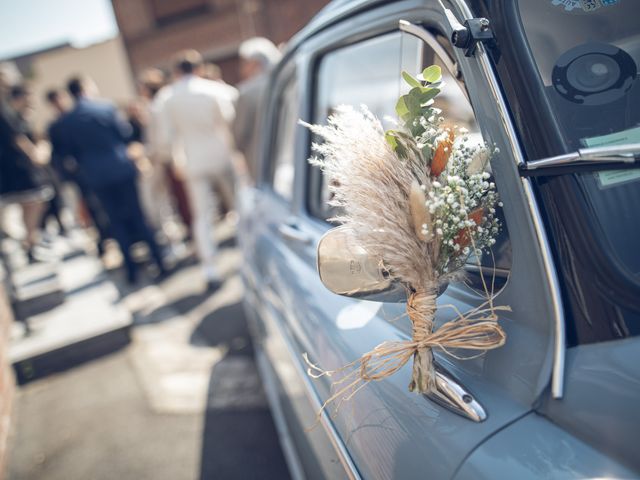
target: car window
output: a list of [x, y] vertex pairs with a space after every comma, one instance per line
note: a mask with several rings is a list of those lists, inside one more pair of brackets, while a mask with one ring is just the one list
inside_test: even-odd
[[[407, 90], [400, 78], [400, 70], [406, 70], [415, 75], [427, 65], [438, 64], [441, 68], [446, 86], [436, 100], [436, 106], [443, 110], [442, 115], [451, 126], [465, 127], [468, 131], [468, 143], [483, 145], [484, 141], [462, 81], [458, 81], [432, 49], [417, 38], [395, 32], [337, 49], [327, 54], [321, 59], [318, 67], [314, 101], [314, 123], [325, 123], [327, 118], [338, 105], [345, 104], [356, 105], [365, 104], [388, 128], [390, 123], [385, 117], [395, 118], [395, 106], [397, 98]], [[491, 252], [485, 252], [479, 260], [473, 256], [468, 263], [468, 282], [472, 287], [483, 288], [480, 272], [492, 277], [495, 271], [495, 287], [500, 288], [506, 281], [511, 265], [511, 247], [501, 208], [495, 213], [502, 222], [503, 228]], [[326, 204], [330, 197], [327, 181], [317, 167], [311, 167], [307, 202], [310, 213], [319, 219], [326, 220], [337, 214]], [[446, 49], [449, 45], [444, 37], [437, 38]], [[491, 175], [491, 167], [487, 164], [487, 170]]]
[[279, 94], [276, 109], [276, 123], [272, 148], [271, 184], [274, 191], [286, 200], [291, 201], [293, 196], [294, 162], [294, 143], [298, 117], [298, 87], [296, 77], [293, 73], [282, 85], [282, 89]]
[[[422, 42], [416, 38], [393, 32], [334, 50], [322, 57], [317, 67], [317, 80], [314, 98], [313, 122], [319, 124], [324, 123], [337, 106], [344, 104], [357, 106], [363, 104], [389, 127], [384, 117], [395, 116], [395, 103], [400, 93], [404, 93], [399, 74], [399, 70], [417, 71], [422, 63]], [[308, 207], [312, 214], [318, 218], [325, 220], [336, 214], [327, 204], [329, 197], [328, 186], [324, 177], [317, 167], [311, 167], [311, 171], [308, 198]]]

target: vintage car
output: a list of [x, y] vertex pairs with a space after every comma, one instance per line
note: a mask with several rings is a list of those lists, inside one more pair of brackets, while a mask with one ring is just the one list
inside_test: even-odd
[[[239, 237], [244, 257], [245, 306], [254, 338], [259, 367], [293, 478], [428, 478], [432, 479], [629, 478], [640, 476], [640, 268], [640, 167], [636, 164], [640, 150], [640, 2], [629, 0], [336, 0], [291, 41], [283, 60], [273, 72], [261, 124], [262, 137], [259, 179], [241, 193]], [[397, 297], [359, 291], [359, 298], [337, 295], [324, 286], [317, 272], [317, 243], [331, 227], [328, 184], [321, 171], [307, 162], [314, 136], [297, 122], [323, 123], [338, 104], [365, 105], [381, 119], [394, 114], [394, 105], [403, 88], [399, 71], [415, 73], [432, 64], [441, 65], [446, 86], [436, 102], [448, 120], [467, 127], [476, 142], [485, 142], [498, 148], [489, 168], [502, 200], [503, 230], [493, 251], [496, 263], [486, 255], [468, 265], [466, 279], [447, 285], [437, 302], [467, 311], [483, 301], [480, 272], [495, 276], [496, 301], [513, 309], [499, 314], [508, 338], [506, 345], [473, 359], [461, 360], [436, 350], [439, 385], [449, 393], [446, 401], [408, 392], [409, 366], [389, 378], [369, 384], [336, 411], [330, 408], [315, 417], [330, 395], [332, 378], [309, 378], [303, 354], [324, 368], [340, 368], [383, 341], [409, 338], [411, 328]], [[451, 309], [439, 308], [437, 323], [455, 318]]]

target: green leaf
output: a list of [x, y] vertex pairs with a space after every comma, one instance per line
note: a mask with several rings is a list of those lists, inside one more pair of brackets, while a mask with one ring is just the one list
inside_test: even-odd
[[431, 65], [423, 70], [422, 75], [425, 81], [429, 83], [435, 83], [440, 81], [442, 76], [440, 67], [436, 65]]
[[388, 130], [390, 131], [385, 132], [385, 139], [390, 146], [393, 150], [396, 150], [397, 146], [398, 146], [397, 139], [395, 134], [396, 132], [392, 130]]
[[422, 85], [419, 81], [406, 71], [402, 71], [401, 74], [406, 83], [412, 87], [421, 87]]
[[405, 102], [405, 96], [401, 96], [398, 100], [395, 108], [396, 112], [399, 117], [404, 118], [405, 115], [409, 113], [409, 110]]
[[410, 113], [416, 116], [420, 115], [421, 105], [421, 98], [422, 94], [421, 87], [413, 87], [410, 91], [405, 97], [405, 102], [406, 106]]
[[421, 89], [420, 101], [421, 105], [423, 105], [427, 103], [433, 99], [440, 93], [440, 89], [436, 88], [425, 88]]

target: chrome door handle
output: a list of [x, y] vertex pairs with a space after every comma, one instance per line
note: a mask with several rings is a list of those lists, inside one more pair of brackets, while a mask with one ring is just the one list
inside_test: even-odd
[[458, 414], [476, 422], [482, 422], [487, 418], [487, 414], [485, 410], [482, 406], [468, 390], [455, 379], [452, 375], [439, 365], [435, 364], [436, 372], [436, 378], [437, 392], [426, 394], [425, 396], [440, 405]]
[[284, 238], [288, 240], [294, 241], [302, 244], [307, 245], [311, 243], [312, 239], [310, 235], [302, 231], [297, 227], [295, 223], [283, 223], [278, 226], [278, 231], [280, 235]]

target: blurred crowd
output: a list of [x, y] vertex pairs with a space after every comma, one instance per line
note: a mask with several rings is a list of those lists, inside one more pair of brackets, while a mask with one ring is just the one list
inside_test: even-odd
[[[204, 60], [196, 50], [184, 51], [175, 56], [171, 73], [154, 68], [143, 71], [138, 80], [138, 98], [122, 109], [101, 98], [93, 80], [81, 75], [71, 76], [66, 85], [51, 89], [45, 96], [53, 118], [44, 134], [35, 134], [30, 121], [33, 96], [27, 83], [10, 84], [0, 76], [0, 235], [9, 235], [2, 231], [2, 215], [7, 206], [21, 206], [24, 235], [19, 239], [29, 262], [39, 262], [39, 253], [54, 236], [63, 237], [80, 230], [91, 238], [99, 255], [103, 256], [107, 240], [115, 241], [120, 250], [128, 282], [136, 284], [141, 272], [158, 277], [167, 275], [175, 257], [192, 241], [202, 269], [203, 279], [211, 289], [221, 282], [216, 266], [215, 224], [226, 215], [234, 219], [234, 193], [239, 183], [252, 182], [257, 173], [257, 122], [267, 83], [267, 73], [280, 58], [280, 51], [264, 37], [244, 41], [240, 49], [240, 83], [237, 88], [225, 83], [217, 66]], [[131, 246], [145, 243], [152, 268], [143, 270]]]

